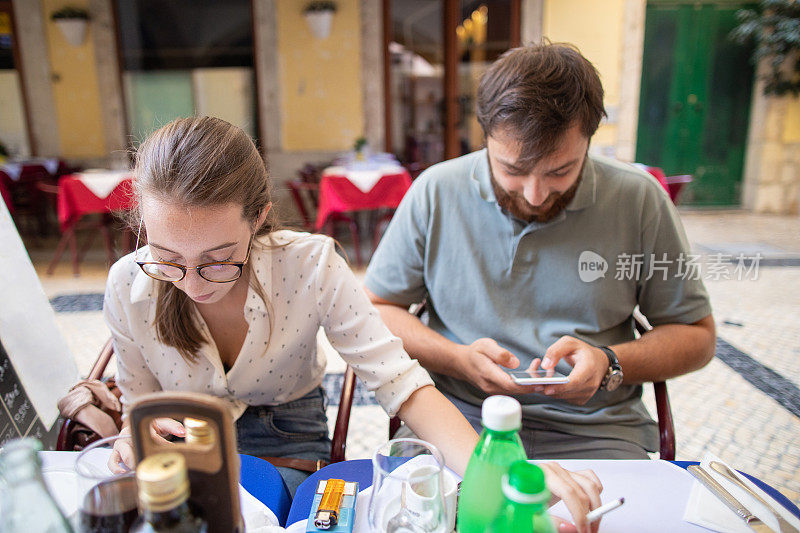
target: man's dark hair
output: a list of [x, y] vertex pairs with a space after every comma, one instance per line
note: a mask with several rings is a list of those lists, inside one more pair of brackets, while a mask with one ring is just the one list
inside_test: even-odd
[[542, 158], [554, 151], [560, 138], [576, 122], [588, 139], [595, 133], [605, 112], [603, 104], [603, 88], [596, 68], [570, 43], [547, 43], [516, 48], [507, 51], [489, 67], [482, 77], [477, 93], [477, 118], [486, 136], [492, 135], [500, 127], [519, 139], [522, 149], [519, 163], [531, 168]]

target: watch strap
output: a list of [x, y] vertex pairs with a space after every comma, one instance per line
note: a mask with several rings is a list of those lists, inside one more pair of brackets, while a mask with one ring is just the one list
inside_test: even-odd
[[609, 367], [613, 370], [621, 370], [621, 365], [620, 367], [619, 361], [616, 354], [612, 349], [607, 346], [598, 346], [598, 348], [602, 350], [606, 355], [609, 361]]

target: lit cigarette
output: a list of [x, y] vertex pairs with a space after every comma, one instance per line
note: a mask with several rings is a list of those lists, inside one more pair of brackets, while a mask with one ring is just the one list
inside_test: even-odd
[[625, 499], [624, 498], [620, 498], [615, 500], [601, 506], [590, 512], [586, 516], [586, 520], [590, 523], [595, 521], [605, 514], [619, 507], [624, 503]]

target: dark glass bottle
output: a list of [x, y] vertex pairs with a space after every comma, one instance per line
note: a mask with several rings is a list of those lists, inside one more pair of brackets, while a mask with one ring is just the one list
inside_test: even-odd
[[199, 515], [198, 510], [189, 503], [189, 485], [185, 458], [179, 453], [163, 453], [149, 456], [138, 465], [136, 474], [139, 490], [140, 514], [130, 531], [134, 533], [204, 533], [208, 530], [207, 524]]

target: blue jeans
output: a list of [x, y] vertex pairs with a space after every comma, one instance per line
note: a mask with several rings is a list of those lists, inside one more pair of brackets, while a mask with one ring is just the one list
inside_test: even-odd
[[[316, 460], [330, 460], [331, 441], [328, 435], [327, 417], [325, 412], [323, 389], [319, 387], [300, 399], [275, 406], [250, 406], [236, 422], [238, 448], [240, 453], [256, 456], [287, 457]], [[300, 483], [308, 477], [311, 473], [284, 467], [277, 467], [292, 497]]]

